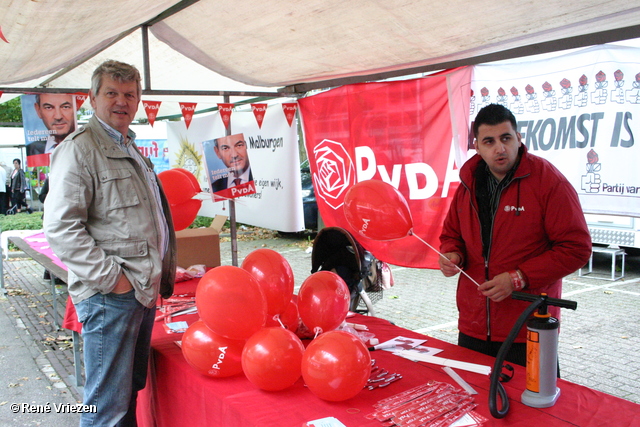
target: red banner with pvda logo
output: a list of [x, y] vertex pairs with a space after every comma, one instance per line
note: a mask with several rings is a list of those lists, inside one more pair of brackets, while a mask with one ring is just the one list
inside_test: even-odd
[[[458, 184], [458, 168], [466, 158], [468, 126], [471, 68], [465, 68], [418, 79], [392, 82], [349, 85], [298, 100], [303, 121], [305, 142], [320, 215], [327, 226], [338, 226], [349, 230], [358, 241], [377, 258], [392, 264], [410, 267], [437, 268], [439, 255], [414, 236], [409, 236], [389, 241], [377, 241], [365, 237], [352, 228], [345, 217], [343, 206], [345, 194], [355, 183], [371, 179], [385, 181], [400, 191], [408, 202], [413, 222], [413, 233], [438, 249], [440, 231], [452, 197]], [[382, 206], [382, 200], [367, 201]], [[388, 227], [394, 227], [391, 219]]]

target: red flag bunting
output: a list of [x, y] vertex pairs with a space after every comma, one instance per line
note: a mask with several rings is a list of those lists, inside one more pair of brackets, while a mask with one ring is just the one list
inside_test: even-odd
[[76, 107], [76, 111], [79, 111], [82, 106], [87, 98], [88, 98], [88, 94], [84, 93], [76, 93], [75, 95], [74, 93]]
[[231, 115], [234, 105], [233, 103], [219, 103], [217, 104], [220, 114], [221, 118], [226, 128], [229, 128]]
[[189, 126], [193, 117], [196, 107], [197, 103], [179, 102], [180, 108], [182, 112], [183, 117], [185, 121], [185, 124], [187, 128], [187, 130]]
[[1, 38], [4, 42], [9, 43], [9, 41], [7, 40], [2, 32], [1, 26], [0, 28], [0, 40]]
[[297, 103], [283, 103], [282, 105], [285, 116], [290, 127], [291, 125], [292, 127], [293, 120], [295, 116], [297, 109]]
[[[143, 103], [144, 108], [150, 125], [153, 127], [155, 121], [162, 101], [154, 101], [144, 100]], [[189, 122], [192, 121], [190, 117]], [[195, 103], [194, 108], [195, 110]], [[184, 116], [184, 111], [183, 114]], [[186, 117], [185, 120], [186, 122]]]
[[255, 117], [258, 124], [259, 128], [261, 128], [268, 105], [269, 104], [263, 103], [252, 103], [251, 106]]

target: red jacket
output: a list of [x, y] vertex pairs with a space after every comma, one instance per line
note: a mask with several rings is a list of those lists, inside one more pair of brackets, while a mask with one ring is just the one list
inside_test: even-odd
[[[591, 254], [591, 239], [576, 191], [564, 176], [548, 161], [528, 153], [523, 145], [522, 158], [511, 182], [502, 192], [494, 219], [486, 272], [482, 251], [481, 228], [475, 194], [474, 173], [482, 158], [477, 154], [467, 161], [460, 170], [461, 184], [457, 190], [444, 223], [441, 237], [441, 253], [458, 252], [464, 256], [463, 270], [481, 284], [504, 272], [517, 269], [522, 271], [528, 285], [524, 292], [535, 294], [547, 293], [552, 298], [561, 298], [562, 278], [574, 272], [586, 264]], [[509, 298], [497, 303], [479, 294], [476, 284], [460, 273], [457, 291], [457, 304], [459, 312], [459, 331], [475, 338], [501, 342], [505, 340], [519, 316], [530, 303]], [[521, 330], [516, 342], [524, 342], [526, 338], [526, 327]], [[550, 314], [559, 319], [559, 307], [549, 307]]]

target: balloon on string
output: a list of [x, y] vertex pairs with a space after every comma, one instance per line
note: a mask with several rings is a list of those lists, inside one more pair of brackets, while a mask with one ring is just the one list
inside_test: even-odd
[[248, 339], [242, 353], [242, 369], [249, 381], [261, 389], [270, 391], [283, 390], [293, 385], [301, 377], [301, 363], [304, 350], [304, 346], [298, 337], [292, 332], [280, 327], [262, 328]]
[[343, 279], [337, 274], [330, 271], [319, 271], [310, 275], [303, 283], [300, 288], [298, 295], [298, 308], [302, 322], [311, 330], [315, 332], [325, 332], [330, 331], [338, 327], [344, 320], [348, 311], [350, 296], [349, 290]]
[[[267, 315], [266, 327], [276, 327], [274, 326], [282, 327], [283, 324], [286, 329], [295, 333], [298, 328], [300, 323], [300, 319], [299, 312], [297, 304], [293, 301], [289, 301], [286, 308], [281, 314], [272, 316]], [[275, 320], [277, 316], [278, 320]]]
[[175, 205], [170, 205], [170, 209], [174, 226], [174, 230], [177, 231], [185, 229], [191, 225], [197, 216], [202, 204], [202, 200], [194, 199], [190, 199], [182, 203]]
[[200, 185], [200, 184], [194, 174], [187, 170], [188, 169], [180, 168], [174, 168], [171, 170], [174, 170], [184, 174], [184, 175], [188, 177], [191, 182], [193, 187], [198, 193], [202, 191]]
[[212, 331], [227, 338], [241, 340], [245, 340], [263, 327], [266, 320], [266, 302], [260, 286], [254, 277], [246, 271], [238, 267], [232, 266], [219, 266], [208, 271], [200, 280], [196, 289], [196, 304], [200, 317]]
[[293, 296], [294, 284], [294, 276], [290, 265], [286, 259], [279, 253], [271, 249], [262, 248], [252, 251], [243, 261], [241, 267], [252, 275], [258, 282], [261, 286], [266, 299], [267, 307], [267, 314], [271, 316], [282, 313], [285, 309]]
[[342, 401], [353, 397], [361, 391], [368, 381], [371, 371], [371, 357], [368, 350], [362, 341], [354, 335], [345, 331], [330, 331], [321, 335], [312, 341], [303, 354], [301, 368], [302, 377], [310, 390], [319, 398], [330, 401]]
[[191, 179], [184, 173], [173, 169], [169, 169], [158, 174], [158, 178], [160, 179], [165, 194], [168, 200], [170, 205], [178, 205], [187, 201], [197, 194], [198, 190], [194, 186]]
[[389, 184], [378, 180], [368, 180], [357, 183], [348, 190], [344, 198], [344, 211], [346, 219], [353, 229], [363, 236], [375, 240], [383, 241], [400, 239], [409, 235], [413, 227], [411, 213], [407, 201], [399, 191]]
[[198, 320], [188, 327], [182, 337], [181, 344], [182, 352], [189, 365], [202, 374], [216, 378], [221, 378], [236, 375], [242, 372], [242, 352], [245, 344], [245, 340], [233, 340], [219, 335], [210, 330], [202, 320]]

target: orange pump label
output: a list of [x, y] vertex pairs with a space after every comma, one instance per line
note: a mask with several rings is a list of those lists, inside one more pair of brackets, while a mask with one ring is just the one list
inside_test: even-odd
[[528, 330], [527, 337], [527, 351], [526, 374], [526, 387], [529, 391], [538, 393], [540, 388], [539, 379], [540, 375], [539, 368], [539, 332]]

